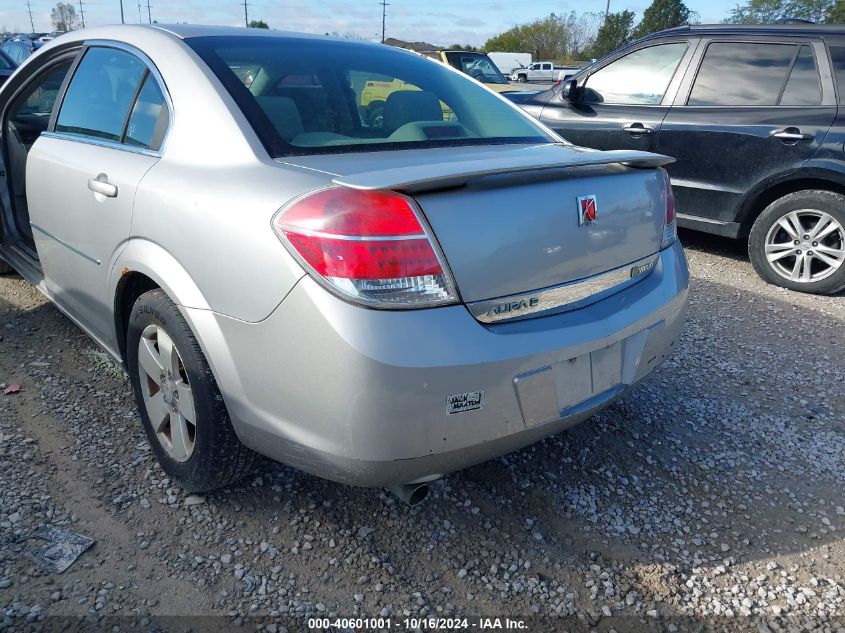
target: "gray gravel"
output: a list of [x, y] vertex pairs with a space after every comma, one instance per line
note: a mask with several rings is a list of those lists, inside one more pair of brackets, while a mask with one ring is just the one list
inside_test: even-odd
[[[739, 245], [685, 233], [692, 272], [690, 320], [677, 350], [649, 381], [612, 407], [574, 430], [435, 483], [427, 503], [410, 510], [384, 491], [347, 488], [268, 462], [237, 487], [206, 495], [185, 495], [157, 466], [141, 430], [125, 376], [80, 331], [16, 276], [0, 277], [0, 384], [20, 383], [21, 392], [0, 396], [0, 630], [38, 628], [52, 615], [84, 615], [102, 623], [115, 614], [147, 618], [165, 615], [223, 615], [223, 622], [282, 632], [290, 615], [351, 616], [483, 615], [533, 618], [534, 630], [553, 630], [561, 622], [598, 630], [683, 630], [690, 625], [737, 629], [845, 632], [845, 353], [845, 297], [813, 297], [776, 289], [757, 280]], [[26, 553], [27, 536], [44, 523], [67, 527], [98, 541], [63, 575], [46, 574]]]

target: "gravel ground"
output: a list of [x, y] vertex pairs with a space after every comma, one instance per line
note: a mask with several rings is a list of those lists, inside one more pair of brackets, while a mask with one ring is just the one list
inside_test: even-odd
[[[690, 319], [678, 350], [644, 385], [583, 425], [529, 448], [437, 481], [427, 502], [410, 509], [382, 490], [352, 489], [267, 462], [239, 486], [202, 497], [188, 496], [163, 476], [143, 436], [125, 376], [81, 332], [17, 276], [0, 277], [0, 383], [20, 383], [21, 391], [0, 397], [0, 630], [38, 630], [64, 616], [86, 616], [94, 624], [135, 623], [150, 631], [181, 629], [187, 620], [159, 620], [163, 616], [222, 616], [204, 622], [264, 631], [301, 630], [290, 616], [392, 616], [395, 630], [406, 616], [491, 616], [524, 618], [529, 630], [793, 630], [845, 632], [845, 352], [845, 296], [815, 298], [769, 287], [756, 278], [740, 246], [724, 240], [684, 233], [692, 270]], [[96, 544], [62, 575], [46, 573], [27, 552], [33, 530], [48, 522], [96, 539]]]

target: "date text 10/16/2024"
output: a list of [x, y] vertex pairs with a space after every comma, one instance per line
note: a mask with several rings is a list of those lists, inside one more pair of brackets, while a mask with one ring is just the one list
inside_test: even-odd
[[411, 617], [399, 619], [376, 617], [374, 618], [309, 618], [308, 623], [309, 630], [325, 631], [341, 629], [342, 630], [350, 629], [360, 631], [371, 629], [379, 631], [390, 630], [404, 631], [425, 630], [509, 630], [528, 630], [525, 620], [505, 618], [415, 618]]

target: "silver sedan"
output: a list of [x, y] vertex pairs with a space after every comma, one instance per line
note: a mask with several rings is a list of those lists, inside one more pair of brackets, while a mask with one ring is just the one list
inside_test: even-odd
[[422, 498], [425, 482], [536, 441], [588, 418], [658, 367], [676, 341], [686, 314], [688, 271], [675, 231], [674, 203], [662, 156], [633, 151], [599, 152], [573, 147], [493, 92], [447, 66], [386, 46], [276, 32], [200, 27], [125, 26], [87, 29], [59, 37], [22, 65], [0, 91], [2, 154], [0, 257], [38, 288], [127, 369], [149, 441], [164, 470], [189, 491], [207, 490], [228, 484], [249, 470], [257, 452], [335, 481], [368, 486], [393, 486], [409, 502]]

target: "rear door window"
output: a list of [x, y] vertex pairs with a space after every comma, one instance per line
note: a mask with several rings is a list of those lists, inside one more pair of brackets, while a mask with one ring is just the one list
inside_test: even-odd
[[112, 48], [90, 48], [76, 70], [68, 88], [57, 119], [56, 131], [111, 141], [120, 142], [130, 105], [135, 98], [139, 86], [146, 72], [146, 67], [142, 61], [128, 52]]
[[709, 44], [693, 85], [687, 104], [691, 106], [773, 106], [778, 104], [793, 63], [798, 53], [798, 46], [789, 44], [752, 43], [746, 42], [714, 42]]

